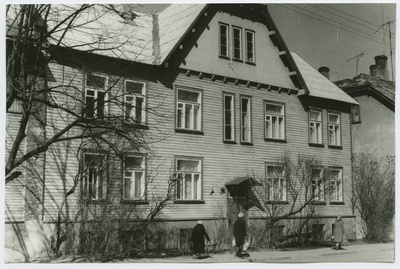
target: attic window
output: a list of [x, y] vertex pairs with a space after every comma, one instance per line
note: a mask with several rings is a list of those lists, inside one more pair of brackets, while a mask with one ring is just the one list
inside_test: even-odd
[[351, 123], [359, 123], [361, 122], [360, 115], [360, 107], [359, 105], [355, 105], [351, 107]]
[[251, 63], [255, 63], [255, 58], [254, 54], [255, 50], [255, 37], [254, 32], [247, 30], [246, 31], [246, 62]]
[[220, 48], [219, 55], [222, 57], [229, 57], [229, 26], [225, 24], [220, 24], [219, 27], [220, 44]]
[[242, 51], [241, 53], [242, 47], [242, 29], [238, 27], [233, 27], [233, 59], [237, 60], [241, 60], [242, 58]]

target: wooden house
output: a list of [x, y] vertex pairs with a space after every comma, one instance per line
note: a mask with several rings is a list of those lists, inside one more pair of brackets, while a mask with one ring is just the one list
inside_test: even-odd
[[[238, 211], [231, 209], [233, 187], [249, 181], [250, 175], [260, 175], [255, 180], [262, 184], [269, 182], [285, 193], [286, 183], [282, 174], [275, 179], [268, 173], [280, 165], [276, 161], [286, 153], [295, 158], [300, 154], [315, 157], [320, 162], [319, 172], [328, 171], [333, 176], [329, 182], [330, 190], [319, 197], [314, 218], [318, 220], [316, 229], [325, 239], [330, 238], [332, 222], [338, 214], [342, 215], [347, 226], [346, 233], [349, 239], [355, 238], [354, 217], [351, 204], [351, 122], [350, 107], [358, 103], [306, 63], [300, 56], [289, 51], [270, 15], [266, 5], [238, 4], [173, 4], [156, 15], [146, 15], [124, 8], [132, 16], [124, 16], [111, 12], [86, 26], [85, 31], [73, 29], [65, 35], [65, 42], [51, 48], [54, 59], [48, 67], [51, 77], [50, 85], [59, 85], [67, 81], [71, 91], [82, 96], [86, 107], [96, 104], [100, 108], [85, 117], [97, 117], [115, 114], [133, 113], [150, 138], [159, 137], [149, 144], [150, 154], [127, 148], [125, 163], [117, 163], [106, 171], [100, 171], [98, 165], [113, 157], [108, 153], [81, 147], [78, 142], [54, 144], [43, 157], [44, 171], [40, 192], [40, 222], [52, 228], [61, 209], [64, 218], [71, 220], [80, 209], [82, 198], [88, 198], [95, 207], [105, 200], [114, 206], [114, 213], [135, 207], [137, 212], [145, 212], [151, 205], [152, 197], [165, 193], [170, 179], [174, 180], [174, 198], [157, 214], [155, 221], [161, 223], [175, 238], [166, 243], [166, 247], [174, 248], [185, 247], [185, 236], [200, 218], [215, 241], [216, 235], [215, 227], [218, 221], [231, 219]], [[48, 134], [68, 123], [63, 115], [48, 109]], [[61, 208], [65, 195], [72, 187], [77, 173], [82, 166], [93, 172], [84, 178], [73, 195], [69, 196], [66, 205]], [[105, 93], [109, 85], [114, 85], [113, 91], [123, 92], [124, 107], [104, 105], [112, 93]], [[288, 196], [276, 196], [266, 191], [267, 201], [289, 204]], [[102, 49], [91, 48], [88, 44], [100, 36], [109, 38]], [[265, 218], [251, 210], [245, 213], [249, 223]], [[119, 48], [107, 48], [120, 37], [130, 36]], [[157, 114], [151, 114], [148, 108], [156, 108]], [[282, 233], [288, 231], [283, 222]], [[132, 220], [141, 219], [139, 213]], [[9, 193], [7, 203], [12, 205]], [[72, 103], [65, 99], [66, 106]]]

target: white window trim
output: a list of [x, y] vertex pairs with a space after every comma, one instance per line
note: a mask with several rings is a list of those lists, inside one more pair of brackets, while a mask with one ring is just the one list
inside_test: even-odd
[[88, 155], [99, 156], [103, 156], [103, 158], [104, 162], [108, 161], [107, 160], [107, 155], [102, 153], [97, 153], [85, 152], [83, 155], [84, 176], [82, 184], [82, 197], [85, 199], [89, 199], [93, 201], [98, 201], [105, 200], [107, 199], [108, 191], [108, 170], [105, 163], [103, 165], [104, 166], [105, 166], [103, 170], [104, 176], [102, 189], [103, 191], [103, 197], [99, 198], [99, 181], [100, 180], [96, 179], [95, 195], [95, 197], [92, 197], [92, 196], [89, 189], [89, 178], [88, 180], [89, 172], [89, 168], [95, 168], [97, 171], [100, 170], [98, 164], [94, 163], [90, 166], [86, 166], [86, 156]]
[[[245, 56], [246, 62], [251, 63], [255, 63], [255, 32], [250, 30], [247, 30], [246, 28], [245, 33]], [[247, 33], [252, 33], [252, 48], [253, 58], [251, 61], [248, 57], [249, 45], [248, 47]]]
[[[142, 167], [140, 168], [126, 168], [125, 160], [124, 159], [123, 168], [123, 200], [127, 201], [144, 200], [146, 199], [145, 192], [146, 194], [146, 163], [147, 159], [145, 156], [135, 155], [128, 155], [125, 157], [142, 158]], [[135, 197], [136, 189], [136, 173], [134, 172], [140, 172], [138, 171], [142, 172], [141, 191], [140, 197]], [[125, 187], [125, 183], [128, 178], [131, 182], [130, 198], [126, 198]], [[128, 171], [132, 173], [132, 177], [126, 177], [125, 172]]]
[[[240, 60], [241, 61], [243, 59], [242, 54], [242, 42], [242, 28], [236, 26], [232, 26], [232, 59], [236, 60]], [[235, 57], [235, 30], [239, 30], [239, 48], [238, 46], [239, 52], [239, 58]]]
[[[322, 121], [322, 111], [318, 110], [311, 109], [308, 114], [309, 114], [309, 143], [316, 144], [323, 144], [322, 129], [323, 124]], [[311, 120], [311, 112], [315, 112], [319, 113], [320, 117], [320, 119], [319, 121]], [[314, 126], [318, 125], [319, 123], [318, 134], [316, 131], [316, 127]], [[313, 142], [312, 140], [313, 136], [315, 136], [315, 140], [319, 140]], [[311, 133], [312, 128], [314, 130], [314, 134]]]
[[[202, 99], [202, 92], [201, 90], [193, 89], [189, 89], [182, 87], [177, 87], [176, 90], [176, 107], [175, 128], [178, 129], [185, 130], [202, 131], [202, 112], [203, 108]], [[198, 97], [199, 101], [198, 103], [187, 101], [179, 101], [179, 90], [193, 92], [194, 92], [200, 95]], [[185, 126], [186, 122], [186, 105], [191, 105], [192, 107], [192, 112], [190, 115], [191, 119], [190, 120], [190, 125], [187, 129]], [[198, 115], [198, 129], [194, 129], [194, 118], [195, 120], [194, 110], [195, 106], [199, 106]], [[180, 110], [181, 112], [181, 124], [184, 126], [178, 126], [178, 119], [179, 115], [178, 111]]]
[[[328, 145], [331, 146], [341, 146], [341, 115], [340, 113], [328, 112]], [[335, 134], [336, 132], [335, 127], [338, 127], [337, 134], [338, 140], [337, 142], [335, 138], [335, 143], [332, 143], [331, 138], [331, 129]], [[338, 116], [338, 119], [339, 123], [331, 123], [329, 119], [329, 116], [332, 115]]]
[[[264, 104], [264, 112], [265, 116], [264, 127], [264, 138], [266, 139], [279, 140], [285, 140], [286, 138], [286, 129], [285, 122], [286, 120], [285, 115], [286, 111], [285, 108], [285, 104], [270, 102], [265, 101]], [[275, 117], [279, 123], [278, 119], [282, 119], [282, 126], [278, 126], [280, 127], [276, 129], [280, 133], [282, 134], [282, 138], [278, 137], [280, 138], [273, 137], [272, 129], [271, 127], [271, 132], [269, 132], [267, 129], [268, 126], [272, 126], [272, 122]], [[268, 113], [266, 109], [267, 104], [271, 105], [280, 106], [282, 107], [282, 113], [284, 113], [280, 115], [278, 114]], [[268, 137], [269, 133], [272, 133], [271, 134], [271, 137]]]
[[[85, 76], [85, 108], [87, 111], [87, 107], [86, 100], [89, 95], [88, 96], [88, 91], [93, 91], [94, 93], [93, 97], [94, 101], [94, 109], [93, 113], [94, 115], [93, 119], [97, 119], [98, 118], [97, 114], [98, 100], [98, 92], [104, 92], [104, 117], [108, 117], [108, 95], [107, 91], [108, 87], [108, 77], [103, 75], [97, 74], [90, 74], [86, 73]], [[100, 89], [95, 87], [88, 86], [87, 83], [88, 79], [88, 75], [97, 76], [105, 78], [105, 82], [104, 89]], [[86, 116], [84, 117], [88, 118], [90, 117]], [[91, 94], [90, 97], [92, 97]]]
[[[235, 133], [235, 95], [230, 93], [223, 93], [223, 140], [226, 141], [234, 141], [236, 140]], [[231, 97], [231, 108], [230, 112], [231, 118], [230, 116], [231, 124], [231, 139], [227, 139], [226, 136], [226, 128], [227, 124], [226, 121], [225, 114], [227, 111], [225, 105], [225, 99], [227, 96]]]
[[[175, 188], [175, 200], [181, 201], [184, 200], [197, 200], [201, 200], [203, 199], [202, 190], [203, 173], [202, 169], [203, 165], [203, 159], [201, 158], [189, 157], [175, 157], [175, 166], [174, 179], [178, 181], [180, 181], [180, 183], [177, 182]], [[199, 170], [201, 171], [192, 171], [188, 173], [183, 172], [177, 170], [179, 160], [190, 161], [195, 161], [199, 162]], [[190, 192], [192, 196], [188, 198], [186, 196], [185, 174], [190, 174], [191, 176], [191, 192]], [[198, 175], [198, 181], [196, 187], [196, 196], [198, 197], [194, 198], [193, 196], [195, 192], [195, 175]], [[182, 197], [178, 198], [178, 192], [180, 196], [180, 189], [178, 189], [178, 188], [180, 185], [182, 189]], [[182, 174], [181, 178], [178, 176]]]
[[[321, 167], [315, 167], [311, 169], [314, 170], [319, 170], [319, 177], [314, 178], [314, 176], [311, 180], [312, 188], [312, 197], [314, 201], [325, 201], [325, 189], [324, 174], [324, 169]], [[317, 194], [315, 194], [315, 189], [319, 190]], [[314, 186], [319, 186], [319, 188], [314, 188]], [[321, 191], [321, 187], [322, 185], [322, 189]]]
[[[330, 168], [331, 177], [330, 180], [330, 186], [331, 190], [330, 201], [333, 202], [343, 202], [343, 192], [344, 188], [343, 183], [343, 169], [341, 168]], [[337, 179], [332, 177], [332, 171], [339, 171], [339, 178]], [[335, 186], [335, 189], [337, 193], [335, 193], [334, 195], [332, 186]], [[340, 188], [337, 188], [337, 183], [338, 182], [340, 182]], [[335, 197], [337, 198], [336, 199], [332, 199]], [[336, 183], [336, 184], [332, 184], [335, 183]], [[338, 197], [335, 196], [340, 196]]]
[[[252, 143], [252, 98], [248, 96], [240, 96], [240, 139], [242, 143]], [[249, 141], [245, 141], [244, 138], [244, 129], [243, 112], [242, 99], [247, 99], [249, 100], [248, 105], [248, 111], [249, 115], [248, 120], [248, 129]]]
[[[225, 57], [229, 58], [230, 56], [230, 39], [229, 32], [230, 32], [229, 28], [230, 28], [228, 24], [223, 23], [219, 23], [219, 56], [221, 57]], [[221, 26], [227, 27], [226, 28], [226, 34], [227, 32], [226, 40], [226, 54], [228, 55], [223, 55], [222, 52], [221, 48], [222, 46], [221, 40], [222, 36], [221, 30]]]
[[[278, 164], [275, 165], [271, 164], [266, 164], [265, 168], [266, 178], [265, 184], [267, 199], [267, 201], [272, 202], [287, 202], [287, 184], [284, 170], [281, 175], [272, 175], [268, 174], [268, 167], [275, 167], [273, 168], [282, 167]], [[273, 181], [277, 179], [279, 182], [278, 181], [279, 186], [277, 191], [282, 193], [278, 195], [282, 198], [279, 199], [275, 199], [276, 193], [275, 195], [274, 183]]]
[[[147, 120], [146, 108], [147, 100], [147, 86], [145, 82], [138, 81], [136, 80], [126, 79], [124, 82], [124, 120], [127, 121], [131, 121], [127, 119], [126, 111], [126, 107], [128, 103], [132, 103], [130, 104], [132, 107], [131, 114], [128, 118], [132, 118], [139, 124], [146, 124]], [[137, 94], [127, 93], [126, 84], [126, 82], [130, 82], [139, 83], [143, 85], [143, 90], [142, 94]], [[141, 110], [142, 112], [142, 117], [141, 121], [142, 122], [137, 122], [136, 108], [137, 97], [141, 97], [143, 98], [143, 102]], [[131, 102], [127, 101], [127, 97], [132, 97], [132, 101]]]

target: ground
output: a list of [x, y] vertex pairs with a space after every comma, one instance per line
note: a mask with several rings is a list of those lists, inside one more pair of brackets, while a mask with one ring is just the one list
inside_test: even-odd
[[[199, 260], [187, 255], [185, 256], [148, 259], [128, 259], [108, 261], [110, 263], [225, 263], [244, 262], [267, 263], [315, 263], [338, 262], [384, 263], [393, 263], [395, 258], [395, 244], [393, 243], [372, 244], [358, 243], [351, 243], [342, 250], [335, 250], [330, 247], [308, 248], [288, 248], [281, 250], [269, 250], [249, 251], [250, 257], [242, 259], [234, 256], [233, 250], [229, 252], [212, 254], [211, 252], [209, 258]], [[68, 258], [63, 258], [50, 261], [36, 260], [32, 262], [68, 263], [73, 262], [90, 262], [89, 260], [75, 257], [74, 259]], [[5, 260], [5, 262], [13, 262], [10, 260]]]

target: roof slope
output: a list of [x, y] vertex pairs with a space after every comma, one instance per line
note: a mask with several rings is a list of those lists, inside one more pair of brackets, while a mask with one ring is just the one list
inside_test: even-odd
[[368, 86], [373, 88], [389, 99], [393, 102], [395, 102], [395, 82], [382, 79], [378, 77], [375, 77], [362, 73], [357, 76], [351, 79], [346, 79], [334, 82], [336, 85], [346, 91], [346, 89], [357, 88]]
[[352, 104], [358, 104], [358, 102], [356, 101], [346, 93], [333, 83], [319, 72], [312, 67], [295, 53], [291, 52], [293, 58], [299, 70], [302, 75], [307, 86], [309, 90], [309, 96], [317, 97], [326, 99], [335, 100]]
[[187, 32], [195, 22], [199, 15], [204, 9], [208, 5], [204, 4], [172, 4], [160, 13], [159, 14], [159, 20], [158, 18], [160, 37], [160, 63], [163, 63], [165, 60], [184, 37]]

